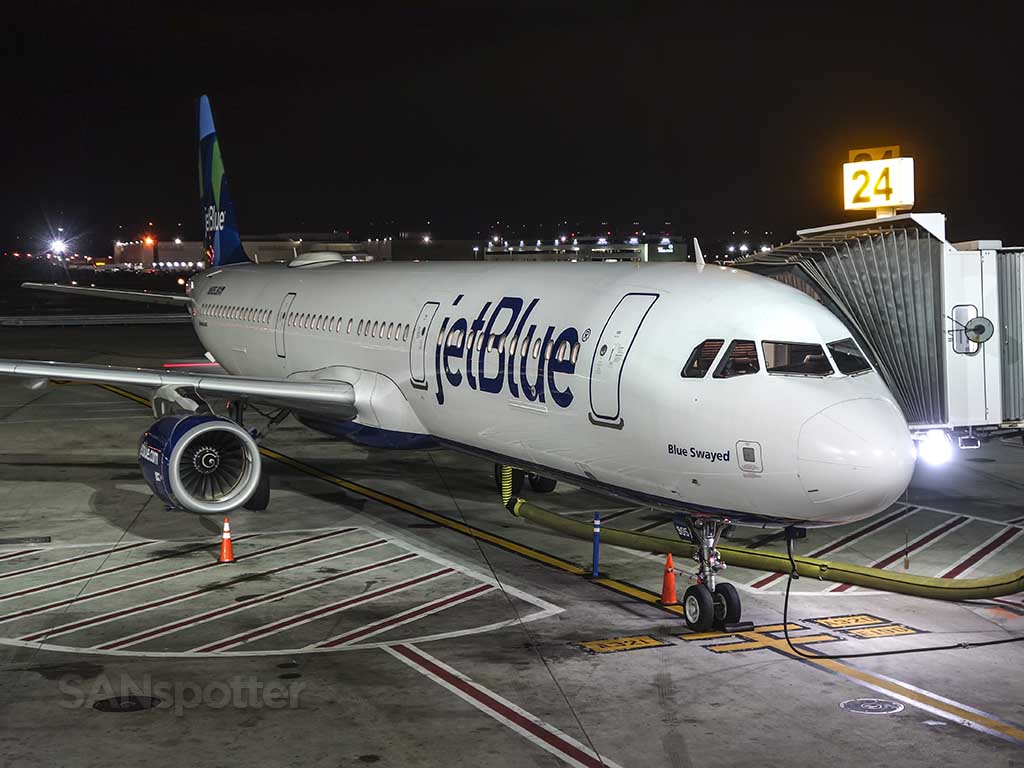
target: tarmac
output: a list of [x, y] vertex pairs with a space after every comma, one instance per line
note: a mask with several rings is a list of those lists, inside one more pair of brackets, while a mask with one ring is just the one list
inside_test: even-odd
[[[662, 558], [605, 545], [601, 551], [602, 580], [589, 580], [592, 546], [514, 518], [500, 505], [489, 463], [448, 451], [382, 451], [334, 441], [287, 419], [262, 442], [273, 495], [266, 512], [232, 511], [235, 564], [217, 564], [222, 518], [167, 510], [148, 490], [137, 467], [138, 438], [152, 419], [141, 392], [67, 383], [37, 390], [0, 379], [0, 766], [140, 764], [214, 766], [599, 766], [793, 765], [1024, 766], [1024, 643], [843, 660], [827, 656], [1003, 640], [1024, 635], [1024, 595], [960, 603], [928, 601], [802, 578], [792, 583], [788, 620], [795, 651], [782, 634], [785, 576], [730, 568], [723, 575], [739, 589], [752, 632], [690, 634], [677, 608], [660, 606]], [[992, 442], [940, 468], [919, 467], [906, 498], [876, 517], [850, 526], [812, 530], [797, 552], [917, 574], [963, 578], [1004, 573], [1024, 566], [1024, 445], [1017, 439]], [[151, 367], [203, 357], [192, 329], [175, 324], [112, 327], [0, 328], [3, 356]], [[552, 494], [523, 493], [534, 503], [584, 521], [599, 511], [606, 526], [673, 536], [672, 524], [661, 512], [633, 507], [561, 485]], [[777, 531], [737, 527], [729, 543], [778, 550], [785, 546]], [[681, 595], [691, 565], [676, 560]]]

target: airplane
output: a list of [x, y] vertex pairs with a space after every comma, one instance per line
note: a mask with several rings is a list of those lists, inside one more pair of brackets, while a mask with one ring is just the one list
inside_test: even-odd
[[[182, 295], [26, 283], [26, 287], [176, 305], [190, 312], [196, 335], [224, 375], [0, 359], [0, 374], [25, 377], [34, 385], [53, 379], [112, 383], [153, 389], [154, 422], [141, 437], [138, 460], [149, 487], [170, 508], [205, 514], [268, 506], [270, 489], [257, 446], [267, 432], [245, 428], [245, 410], [254, 406], [276, 408], [270, 428], [290, 413], [313, 430], [372, 447], [406, 449], [450, 448], [493, 462], [496, 469], [511, 467], [515, 495], [527, 479], [537, 493], [551, 492], [559, 481], [664, 512], [696, 546], [697, 582], [683, 596], [685, 622], [696, 631], [741, 619], [737, 589], [715, 576], [725, 565], [716, 547], [723, 530], [733, 524], [803, 528], [847, 523], [881, 512], [899, 498], [909, 484], [917, 455], [906, 422], [893, 397], [840, 320], [806, 294], [774, 280], [726, 266], [698, 263], [354, 263], [335, 253], [302, 253], [289, 263], [254, 264], [243, 247], [209, 101], [204, 95], [198, 105], [201, 201], [208, 269], [191, 277]], [[209, 396], [229, 399], [224, 413], [214, 413]]]

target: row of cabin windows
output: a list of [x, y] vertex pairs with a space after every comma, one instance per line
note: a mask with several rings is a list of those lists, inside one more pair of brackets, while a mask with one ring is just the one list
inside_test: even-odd
[[203, 316], [264, 324], [269, 324], [273, 314], [272, 310], [211, 303], [205, 303], [200, 306], [199, 314]]
[[[518, 348], [522, 357], [532, 356], [533, 360], [539, 358], [543, 341], [539, 338], [534, 339], [531, 356], [531, 346], [527, 337], [520, 346], [518, 336], [508, 337], [504, 335], [487, 334], [483, 332], [471, 331], [466, 335], [462, 329], [452, 329], [445, 338], [447, 346], [462, 348], [462, 343], [465, 338], [467, 348], [474, 348], [479, 352], [485, 348], [489, 352], [507, 352], [510, 357], [514, 356]], [[556, 361], [563, 362], [569, 360], [575, 365], [580, 351], [580, 343], [571, 344], [566, 340], [559, 345], [557, 350], [554, 350], [554, 341], [548, 341], [544, 348], [544, 360], [549, 361], [554, 351]], [[439, 337], [438, 346], [443, 342]]]
[[[835, 373], [822, 345], [809, 343], [762, 341], [762, 350], [766, 372], [775, 375], [829, 376]], [[716, 378], [728, 378], [760, 372], [760, 363], [755, 342], [751, 340], [733, 340], [712, 375]], [[853, 375], [871, 370], [871, 366], [852, 338], [827, 343], [836, 365], [842, 374]], [[723, 339], [707, 339], [694, 349], [681, 372], [682, 378], [703, 378], [712, 367], [725, 343]]]
[[411, 326], [407, 324], [384, 321], [373, 321], [348, 317], [347, 323], [344, 317], [318, 314], [289, 312], [286, 321], [288, 327], [313, 330], [339, 334], [343, 332], [360, 336], [406, 342], [409, 338]]

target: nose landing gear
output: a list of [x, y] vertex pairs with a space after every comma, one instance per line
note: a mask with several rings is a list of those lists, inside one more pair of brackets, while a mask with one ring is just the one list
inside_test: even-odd
[[738, 591], [729, 583], [716, 584], [716, 574], [727, 567], [716, 547], [723, 532], [731, 524], [725, 519], [719, 519], [687, 516], [675, 523], [680, 537], [696, 545], [697, 551], [693, 557], [697, 564], [696, 583], [686, 590], [683, 601], [683, 612], [688, 628], [698, 632], [704, 632], [716, 625], [722, 627], [739, 623], [741, 616], [741, 605]]

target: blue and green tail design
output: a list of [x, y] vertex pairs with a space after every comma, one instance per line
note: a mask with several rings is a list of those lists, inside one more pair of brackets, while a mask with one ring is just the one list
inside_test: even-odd
[[214, 124], [208, 96], [202, 95], [198, 104], [200, 194], [204, 232], [204, 248], [209, 266], [222, 266], [250, 261], [241, 243], [237, 220]]

